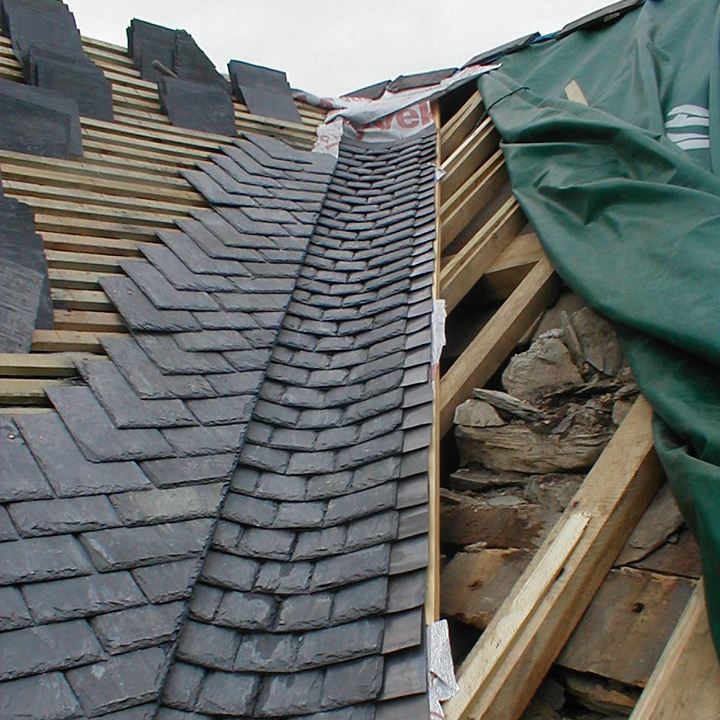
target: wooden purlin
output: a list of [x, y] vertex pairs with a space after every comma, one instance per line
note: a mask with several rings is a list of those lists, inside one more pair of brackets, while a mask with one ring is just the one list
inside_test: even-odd
[[[28, 204], [35, 212], [35, 224], [46, 248], [54, 309], [55, 331], [37, 330], [33, 337], [31, 358], [40, 353], [59, 360], [34, 367], [29, 362], [21, 375], [15, 363], [0, 355], [0, 406], [17, 408], [47, 403], [42, 387], [66, 379], [72, 364], [67, 353], [104, 353], [98, 335], [126, 333], [124, 324], [98, 283], [99, 278], [118, 273], [122, 259], [140, 257], [142, 244], [159, 242], [156, 231], [174, 227], [174, 218], [187, 217], [191, 209], [209, 206], [203, 197], [178, 173], [178, 168], [193, 166], [233, 140], [224, 136], [176, 127], [161, 113], [157, 85], [141, 78], [125, 48], [89, 38], [82, 38], [86, 53], [103, 71], [112, 86], [115, 119], [112, 123], [91, 118], [81, 117], [84, 157], [70, 160], [32, 156], [0, 149], [0, 167], [5, 193]], [[243, 103], [234, 103], [237, 131], [275, 135], [298, 147], [309, 149], [315, 140], [315, 129], [325, 116], [323, 110], [298, 102], [302, 125], [251, 115]], [[0, 36], [0, 79], [24, 82], [23, 71], [13, 54], [10, 39]]]

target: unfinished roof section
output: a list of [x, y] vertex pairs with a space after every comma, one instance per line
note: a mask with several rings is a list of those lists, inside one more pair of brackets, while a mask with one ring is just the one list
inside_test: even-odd
[[[2, 355], [13, 373], [22, 365], [75, 377], [36, 380], [53, 405], [45, 413], [4, 413], [0, 441], [0, 598], [0, 715], [59, 719], [121, 714], [131, 717], [347, 717], [384, 720], [427, 716], [423, 607], [427, 564], [427, 454], [431, 422], [430, 357], [434, 224], [434, 133], [379, 147], [343, 142], [338, 161], [247, 131], [251, 124], [306, 144], [312, 129], [251, 116], [235, 105], [243, 140], [172, 129], [157, 111], [157, 93], [116, 51], [94, 44], [115, 83], [117, 125], [80, 118], [86, 149], [82, 164], [1, 151], [6, 190], [22, 195], [32, 209], [49, 258], [56, 318], [82, 310], [61, 303], [82, 298], [58, 263], [93, 264], [91, 300], [114, 320], [114, 334], [93, 334], [92, 354], [42, 357]], [[135, 189], [119, 178], [128, 163]]]

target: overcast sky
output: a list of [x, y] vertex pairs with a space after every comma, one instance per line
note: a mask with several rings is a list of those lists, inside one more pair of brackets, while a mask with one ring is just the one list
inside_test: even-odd
[[237, 59], [286, 70], [290, 85], [321, 95], [337, 95], [398, 75], [461, 65], [477, 53], [534, 31], [548, 33], [581, 16], [608, 4], [611, 0], [505, 0], [498, 2], [475, 0], [204, 0], [66, 0], [83, 35], [126, 46], [125, 30], [132, 17], [187, 30], [223, 73], [229, 59]]

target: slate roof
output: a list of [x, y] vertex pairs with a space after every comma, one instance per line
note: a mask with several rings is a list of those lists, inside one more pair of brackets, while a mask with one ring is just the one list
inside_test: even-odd
[[147, 260], [123, 262], [124, 275], [104, 278], [102, 285], [131, 331], [131, 337], [104, 340], [109, 358], [79, 362], [84, 384], [47, 391], [56, 411], [0, 420], [0, 716], [57, 719], [99, 717], [128, 720], [233, 717], [383, 720], [427, 717], [423, 606], [427, 557], [427, 456], [431, 423], [430, 330], [434, 228], [434, 134], [427, 134], [383, 147], [342, 142], [339, 159], [296, 150], [268, 137], [247, 136], [185, 175], [212, 205], [157, 236], [163, 242], [144, 251]]

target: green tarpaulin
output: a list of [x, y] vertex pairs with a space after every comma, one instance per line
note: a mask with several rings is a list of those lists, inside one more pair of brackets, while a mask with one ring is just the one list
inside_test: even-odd
[[[698, 539], [702, 554], [708, 610], [716, 648], [720, 648], [720, 6], [719, 0], [668, 0], [647, 3], [600, 30], [578, 31], [558, 40], [550, 39], [502, 59], [502, 68], [480, 78], [478, 86], [499, 133], [515, 194], [535, 228], [554, 267], [573, 290], [618, 324], [627, 354], [641, 390], [655, 410], [655, 444], [683, 514]], [[578, 81], [589, 106], [566, 100], [565, 87], [572, 79]]]

